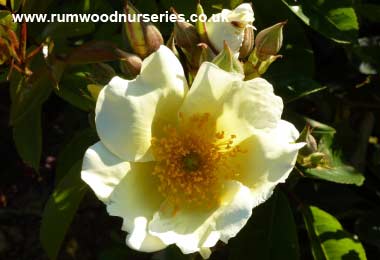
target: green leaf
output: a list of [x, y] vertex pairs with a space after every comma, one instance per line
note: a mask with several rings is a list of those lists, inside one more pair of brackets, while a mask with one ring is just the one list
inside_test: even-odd
[[0, 5], [5, 6], [6, 6], [6, 2], [8, 1], [5, 0], [0, 0]]
[[364, 260], [367, 258], [362, 244], [358, 241], [349, 233], [344, 230], [338, 220], [328, 213], [314, 206], [302, 207], [303, 216], [305, 224], [309, 237], [311, 243], [312, 251], [315, 260], [353, 259]]
[[46, 101], [54, 87], [56, 87], [62, 73], [64, 67], [64, 63], [54, 63], [50, 68], [45, 65], [42, 65], [34, 72], [30, 78], [26, 79], [18, 74], [14, 73], [11, 80], [11, 98], [12, 102], [10, 120], [12, 125], [14, 125], [28, 116], [33, 109], [41, 106]]
[[94, 101], [90, 94], [87, 90], [87, 80], [82, 76], [74, 74], [65, 73], [61, 81], [60, 88], [54, 90], [57, 95], [75, 107], [87, 112], [94, 110], [95, 106], [95, 99]]
[[340, 162], [340, 166], [337, 162], [341, 160], [337, 157], [334, 157], [333, 160], [335, 165], [332, 168], [320, 167], [306, 169], [307, 174], [321, 179], [338, 183], [343, 184], [354, 184], [360, 187], [364, 182], [365, 178], [360, 172], [356, 171], [354, 167], [348, 165], [344, 165], [344, 164]]
[[319, 142], [319, 146], [318, 150], [326, 155], [328, 161], [325, 165], [323, 164], [315, 168], [307, 168], [305, 171], [308, 175], [319, 178], [325, 180], [334, 182], [342, 184], [354, 184], [360, 186], [363, 184], [365, 179], [364, 176], [353, 167], [349, 165], [343, 163], [341, 157], [341, 153], [332, 150], [331, 146], [332, 142], [332, 135], [324, 135]]
[[11, 4], [11, 8], [13, 11], [17, 11], [18, 10], [20, 6], [23, 1], [21, 0], [10, 0]]
[[[279, 1], [275, 0], [257, 0], [252, 3], [255, 11], [255, 20], [254, 24], [258, 31], [260, 31], [280, 21], [288, 21], [284, 28], [284, 37], [283, 46], [279, 53], [283, 58], [277, 60], [271, 64], [268, 70], [265, 74], [265, 78], [272, 82], [275, 86], [290, 78], [296, 78], [301, 76], [313, 79], [314, 75], [314, 55], [309, 40], [306, 36], [304, 29], [295, 16], [290, 12], [288, 8]], [[276, 13], [272, 11], [276, 9]]]
[[20, 120], [14, 125], [13, 130], [13, 137], [17, 151], [23, 161], [29, 165], [38, 172], [40, 163], [42, 148], [42, 140], [41, 117], [41, 107], [37, 107], [30, 111], [29, 116], [24, 118]]
[[283, 98], [285, 103], [289, 103], [310, 95], [321, 91], [326, 89], [326, 87], [321, 85], [317, 82], [309, 78], [300, 75], [293, 77], [289, 77], [282, 80], [275, 80], [276, 82], [275, 88], [277, 94]]
[[58, 157], [57, 164], [56, 173], [55, 177], [57, 182], [58, 182], [68, 173], [70, 169], [75, 163], [83, 158], [84, 154], [88, 147], [95, 143], [99, 139], [95, 130], [91, 128], [87, 128], [77, 132], [67, 145], [63, 148]]
[[0, 10], [0, 24], [10, 28], [14, 31], [16, 31], [17, 27], [18, 24], [13, 22], [12, 13], [10, 11], [4, 10]]
[[56, 259], [65, 236], [83, 197], [87, 190], [87, 186], [80, 178], [80, 173], [82, 164], [82, 160], [75, 163], [67, 174], [58, 185], [46, 204], [43, 214], [42, 222], [40, 230], [40, 238], [42, 245], [50, 259]]
[[101, 63], [96, 63], [96, 64], [77, 66], [73, 67], [66, 71], [62, 77], [59, 88], [54, 90], [57, 95], [72, 105], [84, 111], [88, 112], [94, 110], [96, 102], [96, 98], [91, 91], [93, 90], [89, 85], [97, 85], [102, 86], [106, 85], [115, 74], [115, 71], [109, 65]]
[[339, 43], [350, 43], [355, 41], [357, 37], [359, 25], [358, 24], [357, 17], [353, 8], [350, 0], [340, 0], [342, 1], [328, 0], [321, 1], [315, 0], [282, 0], [283, 3], [307, 25], [327, 37]]
[[239, 233], [236, 238], [231, 239], [229, 243], [230, 247], [230, 255], [229, 259], [273, 259], [271, 260], [279, 259], [283, 260], [285, 255], [289, 259], [299, 259], [299, 248], [296, 228], [291, 210], [286, 196], [281, 192], [277, 190], [268, 201], [254, 209], [251, 217], [248, 223]]

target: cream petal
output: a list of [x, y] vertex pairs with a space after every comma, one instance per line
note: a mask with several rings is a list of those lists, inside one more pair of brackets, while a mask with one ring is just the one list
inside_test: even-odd
[[264, 131], [258, 130], [254, 131], [252, 136], [251, 136], [238, 145], [247, 152], [235, 157], [233, 161], [240, 174], [239, 180], [246, 186], [250, 188], [257, 199], [262, 202], [268, 199], [271, 195], [273, 190], [277, 184], [285, 181], [294, 167], [299, 149], [303, 147], [305, 143], [294, 143], [299, 135], [297, 129], [289, 122], [282, 120], [278, 124], [276, 128], [269, 131]]
[[163, 201], [163, 198], [157, 189], [158, 185], [157, 179], [152, 176], [154, 165], [153, 161], [148, 163], [131, 163], [131, 168], [125, 177], [115, 189], [111, 195], [107, 206], [107, 210], [110, 215], [123, 218], [123, 230], [129, 233], [126, 239], [127, 245], [136, 250], [146, 252], [152, 252], [160, 250], [167, 246], [158, 238], [149, 234], [147, 231], [147, 226], [156, 211], [158, 211]]
[[[247, 4], [242, 4], [232, 11], [227, 9], [223, 9], [221, 13], [216, 14], [212, 15], [206, 23], [206, 29], [209, 40], [213, 46], [215, 48], [219, 51], [223, 50], [225, 40], [229, 46], [234, 53], [238, 53], [244, 39], [244, 31], [247, 26], [251, 25], [254, 20], [254, 16], [253, 11], [251, 5], [246, 3]], [[239, 23], [239, 26], [234, 25], [232, 22]]]
[[235, 181], [228, 181], [225, 185], [225, 191], [224, 195], [221, 199], [221, 203], [218, 208], [206, 210], [199, 210], [181, 209], [173, 215], [161, 211], [156, 213], [149, 225], [149, 232], [153, 235], [158, 237], [166, 244], [176, 244], [181, 250], [185, 254], [196, 252], [200, 252], [204, 258], [208, 258], [211, 253], [209, 248], [213, 246], [220, 240], [226, 242], [237, 234], [246, 223], [250, 216], [254, 203], [250, 189]]
[[124, 177], [130, 168], [129, 163], [123, 161], [119, 158], [110, 152], [100, 141], [87, 149], [84, 156], [83, 161], [81, 175], [82, 180], [86, 182], [92, 189], [95, 193], [98, 198], [104, 202], [106, 202], [112, 192]]
[[235, 73], [230, 73], [223, 70], [211, 63], [206, 62], [201, 66], [190, 90], [184, 101], [181, 111], [184, 115], [190, 115], [194, 113], [210, 113], [213, 118], [216, 118], [216, 127], [217, 131], [223, 131], [229, 135], [237, 135], [236, 142], [246, 139], [251, 133], [251, 128], [256, 129], [268, 129], [275, 128], [277, 124], [280, 120], [283, 107], [282, 99], [274, 94], [272, 85], [264, 79], [258, 78], [247, 81], [243, 81], [242, 75]]
[[102, 89], [97, 100], [95, 121], [98, 134], [101, 140], [108, 149], [121, 158], [126, 161], [150, 161], [154, 159], [150, 149], [152, 135], [159, 131], [163, 123], [170, 123], [177, 118], [177, 112], [182, 102], [188, 87], [181, 64], [172, 52], [166, 46], [161, 46], [158, 51], [152, 54], [143, 61], [141, 73], [135, 80], [125, 80], [118, 77], [114, 77], [107, 86]]

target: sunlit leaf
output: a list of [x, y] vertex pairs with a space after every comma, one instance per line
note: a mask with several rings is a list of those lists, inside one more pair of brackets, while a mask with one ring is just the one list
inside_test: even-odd
[[96, 63], [96, 64], [76, 66], [66, 71], [62, 77], [61, 82], [60, 88], [54, 90], [57, 95], [69, 103], [78, 108], [84, 111], [90, 111], [94, 110], [96, 101], [96, 97], [94, 90], [88, 85], [95, 84], [101, 86], [103, 86], [109, 82], [111, 78], [115, 75], [115, 71], [108, 65], [100, 63]]
[[324, 135], [320, 141], [318, 146], [318, 150], [323, 153], [327, 156], [326, 162], [315, 168], [308, 168], [304, 170], [308, 175], [329, 181], [344, 184], [354, 184], [360, 186], [363, 184], [365, 179], [364, 176], [353, 167], [342, 162], [341, 156], [341, 152], [333, 151], [331, 147], [332, 143], [332, 135]]
[[80, 178], [80, 172], [82, 164], [82, 160], [78, 160], [72, 167], [68, 173], [57, 186], [46, 204], [43, 215], [40, 231], [40, 237], [42, 245], [50, 259], [56, 259], [65, 236], [82, 199], [87, 190], [87, 186]]
[[349, 233], [345, 231], [337, 219], [328, 213], [314, 206], [309, 207], [303, 207], [302, 210], [305, 224], [309, 237], [311, 243], [312, 251], [315, 260], [351, 259], [356, 260], [366, 260], [366, 255], [362, 244]]
[[320, 1], [316, 0], [282, 0], [282, 2], [288, 6], [290, 10], [300, 18], [304, 23], [325, 36], [337, 42], [344, 43], [349, 43], [355, 41], [357, 37], [359, 27], [356, 15], [350, 0], [343, 0], [339, 1], [331, 0], [324, 0]]
[[299, 259], [299, 248], [296, 227], [294, 222], [293, 215], [286, 197], [282, 192], [278, 191], [273, 194], [271, 198], [263, 204], [253, 210], [253, 213], [248, 223], [237, 236], [229, 241], [230, 251], [229, 259], [233, 260], [240, 259], [277, 259], [281, 260], [288, 259]]
[[0, 10], [0, 24], [10, 28], [15, 31], [17, 27], [18, 24], [13, 22], [13, 20], [12, 15], [10, 11], [2, 10]]

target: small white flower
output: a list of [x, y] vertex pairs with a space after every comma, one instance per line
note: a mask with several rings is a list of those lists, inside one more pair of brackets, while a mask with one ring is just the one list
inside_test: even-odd
[[247, 26], [252, 26], [254, 19], [254, 14], [251, 4], [245, 3], [240, 5], [233, 10], [223, 9], [221, 13], [213, 14], [210, 18], [206, 23], [206, 30], [208, 38], [213, 47], [218, 51], [223, 50], [225, 40], [229, 46], [234, 53], [238, 53], [244, 39], [244, 31]]
[[100, 141], [86, 150], [81, 174], [82, 178], [93, 190], [99, 199], [106, 203], [109, 214], [123, 218], [122, 230], [129, 232], [126, 241], [127, 245], [136, 250], [150, 252], [161, 250], [171, 244], [176, 244], [184, 254], [199, 252], [205, 259], [210, 256], [212, 247], [220, 240], [226, 243], [240, 231], [251, 216], [252, 209], [269, 198], [277, 184], [285, 181], [294, 166], [298, 151], [303, 145], [295, 142], [299, 134], [293, 125], [280, 119], [283, 108], [282, 99], [274, 94], [272, 86], [262, 78], [244, 81], [241, 74], [227, 72], [210, 63], [203, 63], [189, 91], [181, 64], [167, 47], [162, 47], [143, 61], [141, 73], [135, 80], [126, 80], [116, 77], [100, 92], [96, 107], [96, 125]]

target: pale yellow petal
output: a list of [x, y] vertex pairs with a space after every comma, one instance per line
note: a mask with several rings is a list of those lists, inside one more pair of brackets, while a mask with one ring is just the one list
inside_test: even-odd
[[252, 209], [254, 205], [250, 190], [246, 187], [235, 181], [230, 181], [225, 184], [225, 191], [221, 201], [220, 206], [212, 209], [199, 209], [195, 210], [185, 209], [181, 209], [173, 215], [162, 211], [155, 214], [155, 215], [149, 226], [150, 233], [160, 238], [165, 244], [176, 244], [181, 250], [185, 254], [196, 252], [201, 252], [205, 259], [210, 253], [209, 248], [214, 246], [219, 239], [227, 242], [229, 238], [234, 237], [241, 229], [245, 225], [251, 214]]
[[153, 217], [154, 213], [159, 210], [160, 206], [163, 202], [163, 198], [157, 189], [158, 185], [157, 179], [152, 176], [152, 172], [154, 167], [154, 163], [150, 162], [148, 163], [131, 163], [131, 168], [125, 177], [115, 189], [111, 195], [107, 207], [107, 209], [110, 215], [121, 217], [123, 220], [123, 230], [129, 233], [126, 240], [127, 245], [136, 250], [146, 252], [151, 252], [161, 250], [167, 246], [158, 238], [151, 235], [147, 232], [147, 226], [149, 222]]
[[178, 109], [182, 103], [183, 99], [188, 88], [182, 67], [180, 63], [173, 53], [166, 46], [161, 46], [159, 50], [152, 54], [143, 61], [141, 73], [135, 80], [125, 80], [118, 77], [114, 77], [107, 86], [102, 89], [97, 100], [95, 121], [98, 134], [104, 145], [112, 152], [121, 158], [126, 161], [152, 161], [153, 157], [150, 150], [150, 144], [152, 136], [161, 128], [161, 124], [176, 120]]
[[210, 113], [211, 117], [216, 119], [216, 131], [223, 131], [228, 135], [237, 135], [236, 143], [251, 136], [251, 129], [274, 129], [280, 120], [283, 107], [282, 99], [274, 94], [272, 85], [264, 79], [258, 78], [244, 82], [240, 74], [227, 72], [219, 68], [214, 64], [205, 62], [201, 66], [190, 90], [181, 108], [181, 112], [186, 116], [196, 113]]
[[251, 189], [254, 195], [261, 201], [265, 201], [271, 195], [274, 188], [277, 184], [285, 181], [294, 167], [299, 149], [303, 147], [305, 143], [294, 143], [299, 134], [296, 128], [289, 122], [282, 120], [278, 123], [276, 128], [270, 131], [262, 131], [258, 130], [254, 131], [252, 136], [239, 144], [247, 152], [233, 158], [233, 162], [240, 175], [239, 179], [243, 184]]
[[129, 171], [130, 167], [129, 163], [123, 161], [119, 158], [110, 152], [101, 142], [99, 142], [88, 148], [84, 155], [82, 168], [81, 175], [82, 180], [86, 182], [92, 189], [98, 198], [104, 202], [106, 202], [110, 195], [126, 174]]

